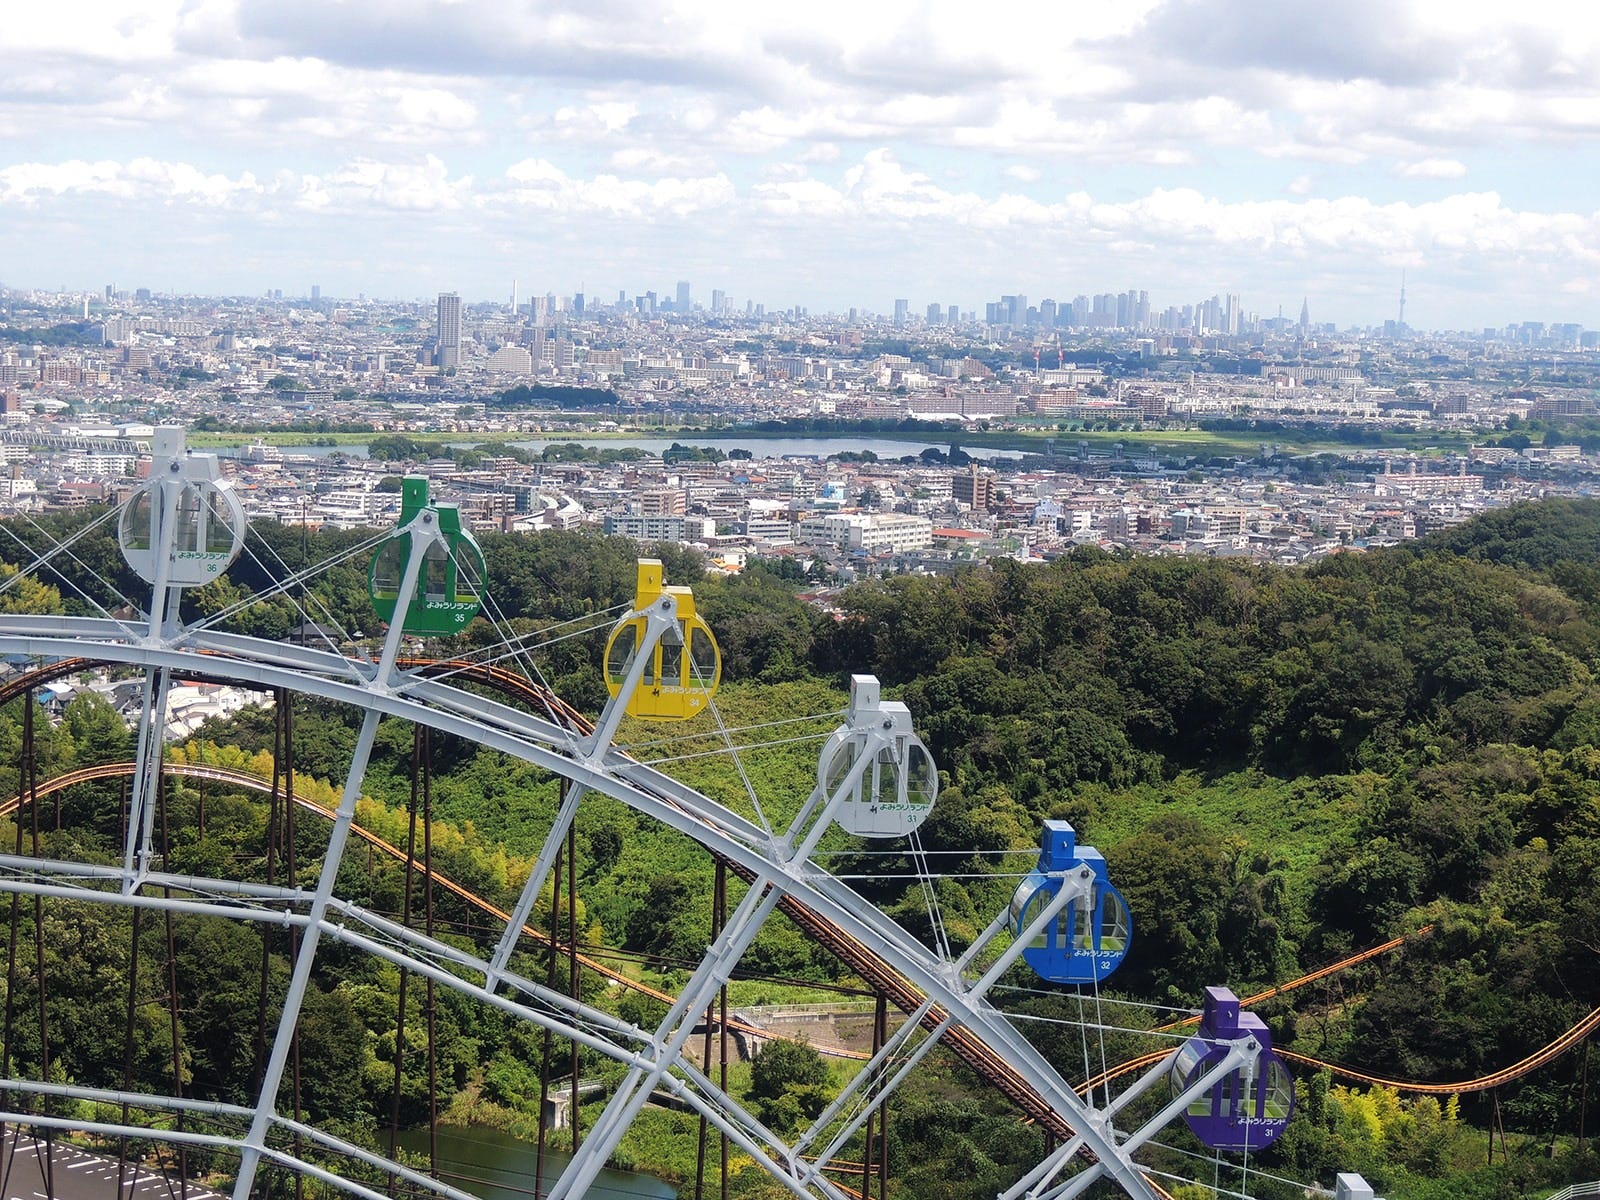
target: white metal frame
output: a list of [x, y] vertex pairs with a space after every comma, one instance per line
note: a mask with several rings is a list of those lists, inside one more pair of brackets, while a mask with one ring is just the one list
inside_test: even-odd
[[[1117, 1132], [1113, 1121], [1131, 1099], [1164, 1074], [1165, 1063], [1103, 1111], [1088, 1105], [985, 997], [1041, 924], [1093, 886], [1087, 867], [1065, 873], [1057, 896], [973, 981], [966, 974], [1004, 933], [1010, 913], [1003, 912], [959, 961], [940, 958], [810, 859], [818, 841], [886, 746], [904, 753], [909, 725], [886, 717], [873, 680], [860, 676], [847, 732], [862, 750], [830, 796], [821, 781], [788, 830], [773, 834], [725, 806], [616, 750], [611, 743], [629, 688], [610, 702], [585, 742], [552, 721], [396, 667], [402, 623], [393, 624], [377, 662], [200, 628], [182, 628], [165, 616], [166, 581], [157, 578], [148, 625], [55, 616], [0, 616], [0, 652], [49, 659], [87, 657], [143, 669], [149, 693], [140, 738], [141, 794], [153, 797], [164, 697], [173, 675], [197, 673], [352, 705], [364, 716], [316, 886], [308, 889], [190, 878], [152, 870], [148, 799], [129, 827], [121, 866], [99, 867], [0, 854], [0, 893], [50, 896], [296, 926], [302, 937], [262, 1087], [250, 1108], [5, 1079], [0, 1087], [18, 1095], [66, 1095], [168, 1109], [184, 1107], [248, 1122], [238, 1138], [189, 1135], [188, 1140], [233, 1147], [241, 1154], [234, 1200], [247, 1200], [262, 1161], [306, 1172], [361, 1197], [375, 1197], [370, 1189], [270, 1145], [271, 1132], [301, 1133], [313, 1145], [391, 1171], [450, 1200], [467, 1200], [456, 1190], [285, 1118], [274, 1104], [315, 955], [324, 939], [361, 949], [625, 1064], [628, 1073], [551, 1193], [551, 1200], [580, 1198], [653, 1091], [664, 1088], [678, 1096], [797, 1196], [843, 1196], [804, 1155], [819, 1144], [825, 1161], [863, 1124], [869, 1104], [904, 1078], [946, 1031], [961, 1025], [982, 1040], [1061, 1114], [1077, 1135], [1028, 1174], [1007, 1197], [1071, 1197], [1102, 1177], [1141, 1200], [1160, 1195], [1135, 1166], [1131, 1155], [1201, 1087], [1251, 1057], [1254, 1045], [1237, 1048], [1132, 1137]], [[338, 896], [335, 887], [378, 722], [392, 716], [468, 739], [556, 773], [571, 783], [545, 846], [493, 953], [485, 959], [407, 929]], [[584, 794], [609, 796], [704, 845], [751, 879], [748, 890], [659, 1027], [641, 1030], [516, 973], [511, 953]], [[686, 1048], [696, 1022], [779, 902], [790, 896], [872, 952], [921, 991], [927, 999], [826, 1111], [790, 1145], [762, 1124], [697, 1068]], [[405, 612], [427, 544], [438, 534], [425, 510], [403, 531], [415, 540], [395, 612]], [[677, 616], [670, 602], [652, 611], [635, 659], [635, 675]], [[133, 1132], [117, 1122], [70, 1122], [110, 1137]], [[11, 1110], [0, 1119], [49, 1126], [47, 1117]], [[1080, 1150], [1093, 1157], [1087, 1167], [1057, 1183]], [[138, 1136], [186, 1140], [140, 1127]], [[916, 1041], [925, 1018], [934, 1028]]]

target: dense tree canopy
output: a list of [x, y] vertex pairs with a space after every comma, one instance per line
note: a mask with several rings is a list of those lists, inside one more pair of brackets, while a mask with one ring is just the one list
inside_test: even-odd
[[[724, 716], [750, 726], [839, 709], [847, 674], [872, 670], [910, 709], [941, 770], [942, 796], [920, 835], [940, 869], [934, 913], [910, 855], [835, 839], [828, 863], [919, 936], [965, 945], [1005, 903], [1045, 817], [1068, 817], [1102, 851], [1135, 916], [1133, 948], [1102, 1000], [1187, 1006], [1212, 982], [1244, 992], [1284, 981], [1354, 950], [1428, 926], [1405, 950], [1263, 1007], [1280, 1045], [1398, 1079], [1463, 1080], [1496, 1069], [1547, 1043], [1600, 1001], [1600, 897], [1600, 503], [1558, 500], [1497, 512], [1399, 550], [1335, 556], [1306, 569], [1075, 552], [1043, 567], [1006, 561], [940, 578], [906, 576], [863, 582], [840, 595], [838, 620], [798, 601], [799, 571], [755, 562], [739, 577], [709, 577], [693, 552], [657, 546], [670, 582], [690, 584], [724, 651]], [[632, 600], [638, 545], [581, 533], [482, 536], [498, 627], [483, 619], [438, 652], [493, 647], [513, 633], [545, 679], [590, 713], [606, 699], [596, 659], [606, 628]], [[651, 977], [671, 987], [708, 943], [711, 864], [691, 846], [611, 801], [587, 798], [579, 826], [579, 936], [635, 955]], [[1507, 1177], [1471, 1175], [1461, 1149], [1489, 1119], [1486, 1099], [1430, 1103], [1303, 1077], [1302, 1115], [1267, 1165], [1308, 1179], [1355, 1166], [1397, 1199], [1491, 1193]], [[187, 919], [175, 928], [183, 1016], [179, 1059], [190, 1095], [245, 1097], [261, 1050], [249, 1036], [287, 978], [287, 938]], [[447, 873], [500, 905], [511, 901], [557, 800], [555, 780], [465, 741], [434, 739], [435, 848]], [[321, 968], [303, 1026], [308, 1108], [354, 1127], [388, 1119], [399, 981], [389, 968], [334, 955]], [[272, 638], [299, 626], [301, 598], [349, 635], [375, 634], [362, 557], [334, 563], [293, 595], [271, 594], [284, 575], [354, 550], [366, 535], [258, 524], [228, 577], [185, 595], [186, 611]], [[936, 1177], [945, 1196], [991, 1195], [1041, 1141], [963, 1076], [935, 1073], [905, 1095], [892, 1144], [907, 1197]], [[81, 1081], [123, 1087], [130, 914], [65, 904], [46, 908], [49, 978], [74, 980], [56, 993], [65, 1068]], [[446, 1084], [512, 1112], [535, 1103], [541, 1047], [509, 1022], [481, 1021], [449, 1001], [437, 1015]], [[252, 798], [174, 786], [171, 805], [174, 868], [266, 875], [267, 811]], [[130, 756], [127, 730], [102, 699], [84, 692], [54, 722], [35, 710], [40, 773]], [[1498, 1095], [1507, 1126], [1548, 1143], [1576, 1133], [1588, 1085], [1575, 1063], [1563, 1059]], [[138, 596], [103, 525], [73, 545], [102, 582], [65, 563], [26, 599], [94, 612]], [[353, 744], [355, 715], [305, 700], [296, 702], [296, 755], [305, 794], [333, 794]], [[1016, 971], [998, 998], [1067, 1072], [1082, 1072], [1073, 999]], [[777, 919], [743, 964], [754, 990], [850, 980], [828, 955]], [[384, 723], [360, 819], [395, 845], [405, 843], [412, 731]], [[116, 785], [67, 794], [40, 843], [91, 858], [115, 853]], [[775, 1092], [753, 1072], [750, 1103], [785, 1129], [825, 1103], [832, 1080], [784, 1049], [763, 1070], [806, 1067]], [[272, 715], [259, 707], [210, 726], [180, 753], [270, 768]], [[807, 744], [745, 757], [755, 787], [775, 805], [797, 804], [812, 784], [815, 746]], [[172, 1035], [154, 1008], [136, 1011], [135, 1082], [172, 1072]], [[353, 891], [381, 912], [399, 911], [404, 880], [396, 865], [351, 862]], [[18, 790], [22, 702], [0, 712], [0, 789]], [[731, 804], [743, 799], [711, 761], [689, 754], [671, 769]], [[415, 1055], [402, 1068], [402, 1110], [421, 1114], [425, 1069]], [[12, 529], [19, 540], [70, 536], [93, 512]], [[651, 1000], [594, 990], [629, 1020], [659, 1018]], [[444, 899], [453, 937], [484, 937], [471, 912]], [[37, 1002], [32, 960], [19, 962], [19, 1011]], [[1584, 1161], [1564, 1150], [1538, 1170], [1577, 1177]], [[166, 953], [156, 921], [136, 931], [154, 963]], [[43, 1052], [21, 1029], [13, 1053], [25, 1069]], [[298, 833], [301, 867], [320, 853], [316, 826]], [[1143, 1009], [1120, 1009], [1121, 1024], [1155, 1023]], [[18, 937], [31, 946], [33, 916], [21, 906]], [[1147, 1047], [1119, 1032], [1109, 1053]], [[547, 888], [534, 920], [562, 907]], [[251, 985], [266, 962], [266, 998]]]

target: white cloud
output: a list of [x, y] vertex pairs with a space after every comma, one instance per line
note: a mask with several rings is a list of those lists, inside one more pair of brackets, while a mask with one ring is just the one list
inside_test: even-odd
[[1428, 158], [1416, 161], [1400, 163], [1395, 168], [1396, 174], [1404, 178], [1441, 180], [1463, 178], [1468, 172], [1466, 165], [1458, 160], [1442, 158]]
[[706, 155], [679, 155], [649, 146], [631, 146], [615, 151], [609, 158], [610, 165], [620, 171], [637, 175], [684, 175], [714, 167], [713, 161]]
[[1151, 251], [1184, 247], [1225, 256], [1247, 254], [1279, 264], [1308, 263], [1331, 257], [1363, 262], [1409, 260], [1443, 266], [1496, 258], [1509, 267], [1519, 261], [1600, 261], [1600, 215], [1514, 211], [1494, 193], [1465, 193], [1421, 204], [1378, 204], [1357, 196], [1226, 202], [1191, 188], [1157, 189], [1137, 199], [1111, 203], [1077, 192], [1049, 204], [1015, 194], [990, 198], [942, 189], [926, 175], [906, 168], [885, 151], [874, 151], [844, 173], [838, 186], [810, 180], [764, 184], [751, 189], [751, 200], [775, 214], [821, 217], [831, 220], [915, 221], [921, 235], [932, 237], [934, 229], [1039, 230], [1060, 241], [1116, 239], [1124, 248]]
[[452, 211], [464, 208], [472, 200], [474, 180], [470, 175], [451, 179], [443, 161], [429, 154], [420, 162], [386, 162], [370, 159], [356, 159], [323, 176], [307, 175], [298, 180], [298, 203], [302, 208], [359, 212], [368, 208], [421, 212]]
[[599, 138], [613, 136], [625, 130], [638, 114], [638, 107], [632, 103], [616, 102], [602, 102], [582, 105], [567, 105], [560, 108], [553, 115], [554, 126], [561, 136], [569, 138]]
[[0, 102], [0, 133], [37, 135], [69, 150], [86, 131], [114, 132], [155, 157], [172, 157], [174, 138], [220, 136], [242, 145], [306, 144], [318, 153], [350, 156], [378, 146], [438, 151], [465, 143], [504, 144], [496, 110], [512, 109], [529, 135], [518, 152], [547, 155], [550, 141], [570, 141], [573, 156], [604, 140], [607, 154], [646, 149], [695, 164], [695, 174], [738, 169], [703, 156], [775, 154], [815, 162], [839, 144], [938, 147], [1147, 168], [1149, 184], [1182, 182], [1177, 172], [1224, 151], [1330, 164], [1472, 162], [1471, 149], [1493, 139], [1585, 141], [1600, 135], [1600, 25], [1591, 14], [1510, 13], [1481, 3], [1459, 20], [1433, 1], [1352, 0], [1348, 9], [1219, 10], [1194, 0], [1150, 0], [1086, 12], [1020, 6], [985, 11], [939, 0], [888, 0], [871, 6], [828, 0], [793, 11], [720, 0], [664, 0], [660, 5], [524, 0], [466, 11], [451, 0], [78, 0], [79, 21], [36, 6], [8, 15], [7, 44], [18, 64], [8, 102]]
[[837, 189], [823, 182], [811, 179], [758, 184], [751, 190], [755, 203], [768, 212], [779, 217], [842, 218], [849, 214], [849, 206], [845, 196]]
[[92, 59], [102, 64], [150, 61], [170, 54], [182, 5], [181, 0], [143, 0], [139, 3], [124, 3], [119, 0], [79, 0], [68, 5], [26, 4], [9, 6], [5, 16], [5, 46], [7, 53], [22, 61], [59, 53]]
[[209, 174], [189, 164], [141, 158], [129, 162], [72, 160], [55, 164], [28, 162], [0, 168], [0, 201], [30, 205], [65, 195], [102, 195], [119, 199], [170, 202], [180, 201], [209, 206], [224, 206], [264, 191], [248, 171], [235, 180], [219, 174]]
[[[838, 223], [913, 223], [922, 236], [966, 237], [973, 231], [1046, 231], [1052, 239], [1118, 239], [1130, 248], [1187, 246], [1287, 260], [1327, 255], [1395, 259], [1409, 255], [1440, 261], [1483, 256], [1566, 264], [1600, 261], [1600, 214], [1515, 210], [1494, 192], [1466, 192], [1423, 203], [1379, 203], [1357, 196], [1226, 201], [1192, 188], [1158, 188], [1136, 198], [1113, 201], [1080, 191], [1049, 200], [1009, 192], [993, 196], [946, 187], [883, 147], [869, 152], [829, 180], [809, 176], [800, 164], [775, 164], [766, 179], [739, 188], [725, 173], [668, 173], [672, 160], [629, 153], [624, 160], [642, 179], [609, 173], [575, 174], [547, 158], [524, 158], [489, 178], [452, 172], [437, 155], [393, 162], [364, 156], [319, 173], [284, 168], [231, 176], [168, 160], [25, 162], [0, 167], [0, 202], [36, 208], [77, 197], [99, 196], [127, 202], [321, 213], [408, 212], [506, 213], [529, 208], [576, 219], [595, 214], [646, 220], [689, 217], [717, 210], [736, 220], [788, 215]], [[1414, 164], [1428, 178], [1449, 178], [1448, 164]]]
[[526, 159], [507, 168], [504, 175], [510, 186], [499, 188], [485, 197], [486, 204], [536, 209], [559, 214], [595, 214], [642, 218], [671, 217], [682, 218], [730, 204], [735, 198], [734, 187], [725, 175], [696, 178], [665, 177], [652, 182], [625, 180], [609, 174], [600, 174], [590, 179], [574, 178], [555, 165], [543, 159]]
[[[1492, 0], [1350, 0], [1342, 6], [1228, 7], [1197, 0], [1140, 0], [1124, 5], [977, 8], [951, 0], [819, 0], [798, 9], [723, 0], [508, 0], [492, 7], [447, 0], [72, 0], [7, 12], [0, 139], [14, 159], [0, 174], [0, 201], [34, 218], [79, 202], [179, 205], [292, 224], [348, 214], [453, 213], [464, 231], [538, 210], [561, 220], [639, 224], [633, 262], [671, 257], [682, 242], [650, 241], [653, 224], [716, 212], [719, 234], [733, 222], [764, 231], [743, 249], [782, 259], [785, 222], [825, 223], [833, 245], [852, 238], [853, 253], [826, 272], [864, 278], [919, 262], [917, 247], [937, 235], [948, 252], [1004, 270], [1029, 270], [1047, 240], [1066, 257], [1116, 245], [1164, 270], [1180, 270], [1171, 253], [1234, 255], [1217, 270], [1255, 270], [1334, 254], [1463, 264], [1478, 254], [1477, 278], [1530, 261], [1554, 294], [1596, 245], [1575, 161], [1588, 161], [1600, 139], [1600, 8], [1508, 9]], [[1468, 177], [1476, 190], [1429, 205], [1404, 203]], [[394, 249], [355, 236], [349, 256], [382, 259]], [[1048, 196], [1056, 178], [1086, 191]]]

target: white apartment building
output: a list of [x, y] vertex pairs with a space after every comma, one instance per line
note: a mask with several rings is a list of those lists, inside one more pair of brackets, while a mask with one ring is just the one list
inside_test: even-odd
[[794, 544], [794, 525], [786, 519], [780, 519], [770, 516], [760, 516], [753, 512], [740, 522], [740, 531], [745, 537], [775, 546], [785, 546]]
[[836, 546], [849, 550], [859, 550], [869, 553], [887, 552], [898, 553], [929, 548], [933, 543], [933, 526], [929, 518], [897, 513], [869, 514], [852, 513], [812, 517], [799, 523], [796, 539], [803, 544]]
[[518, 345], [504, 345], [490, 356], [487, 363], [487, 368], [491, 373], [524, 376], [533, 374], [533, 360], [530, 352]]
[[677, 515], [656, 515], [650, 516], [622, 513], [605, 514], [603, 528], [605, 533], [626, 536], [645, 542], [663, 541], [680, 542], [702, 541], [715, 536], [715, 522], [707, 518]]

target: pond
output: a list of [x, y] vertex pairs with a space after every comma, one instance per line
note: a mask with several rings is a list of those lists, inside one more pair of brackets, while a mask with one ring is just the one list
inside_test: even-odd
[[[440, 1175], [444, 1182], [487, 1200], [532, 1200], [538, 1146], [499, 1130], [486, 1127], [440, 1126], [437, 1135]], [[660, 1179], [641, 1173], [605, 1169], [586, 1193], [586, 1200], [674, 1200], [676, 1191]], [[547, 1148], [544, 1166], [545, 1193], [557, 1181], [570, 1156]], [[429, 1142], [427, 1129], [414, 1129], [401, 1134], [399, 1141], [406, 1150], [426, 1156]]]

